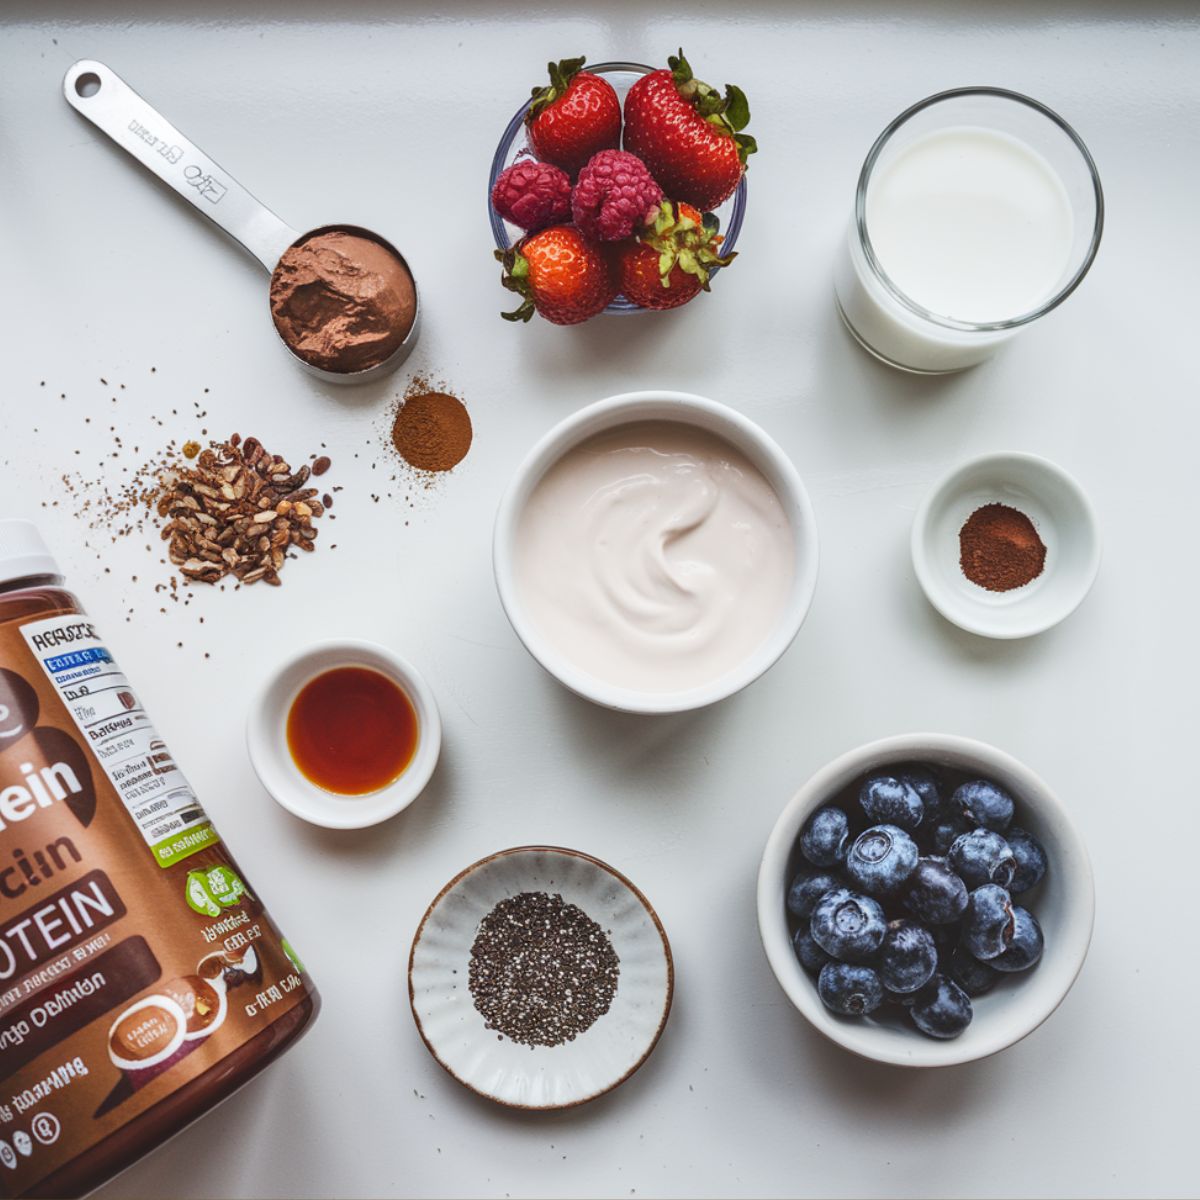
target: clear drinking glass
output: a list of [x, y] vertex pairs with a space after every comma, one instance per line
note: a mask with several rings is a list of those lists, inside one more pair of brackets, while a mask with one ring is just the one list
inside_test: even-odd
[[[937, 374], [963, 369], [987, 359], [1019, 330], [1058, 306], [1080, 283], [1096, 255], [1103, 227], [1103, 195], [1095, 163], [1079, 135], [1056, 113], [1028, 96], [998, 88], [976, 87], [950, 90], [928, 97], [903, 112], [878, 136], [859, 175], [853, 218], [834, 273], [838, 309], [854, 337], [875, 357], [906, 371]], [[1048, 273], [1046, 290], [1014, 311], [1004, 311], [1004, 294], [1013, 280], [996, 280], [997, 311], [947, 312], [945, 279], [922, 279], [922, 261], [944, 277], [970, 261], [969, 253], [955, 258], [957, 248], [975, 236], [977, 246], [986, 244], [989, 172], [980, 173], [972, 144], [1011, 162], [999, 166], [1015, 171], [1013, 188], [1041, 174], [1063, 205], [1056, 215], [1034, 202], [1028, 245], [1019, 244], [1023, 234], [1009, 222], [1002, 235], [1017, 239], [1011, 261], [1035, 266], [1046, 242], [1043, 267]], [[872, 239], [873, 222], [878, 236], [888, 224], [894, 265], [902, 261], [907, 289], [889, 275], [887, 256]], [[976, 274], [961, 282], [975, 293], [968, 308], [987, 308], [988, 279]], [[908, 221], [910, 246], [932, 247], [930, 255], [905, 254], [904, 229], [896, 220]], [[904, 156], [904, 190], [891, 185], [889, 169]], [[1032, 227], [1042, 216], [1058, 220], [1052, 237]], [[995, 269], [1005, 275], [1007, 256], [995, 253], [999, 241], [989, 247]], [[929, 215], [922, 226], [921, 187], [928, 188]], [[940, 292], [941, 302], [930, 301], [929, 295]]]

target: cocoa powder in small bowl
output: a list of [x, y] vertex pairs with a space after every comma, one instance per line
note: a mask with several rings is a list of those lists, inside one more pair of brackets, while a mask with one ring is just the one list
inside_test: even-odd
[[473, 442], [473, 429], [469, 414], [463, 402], [447, 390], [436, 388], [423, 378], [419, 377], [412, 381], [394, 413], [390, 436], [395, 451], [408, 465], [418, 471], [437, 474], [451, 470], [465, 458]]
[[1047, 550], [1032, 520], [1023, 512], [1009, 505], [996, 502], [981, 506], [972, 512], [960, 530], [960, 567], [968, 580], [990, 591], [1004, 592], [1025, 586], [1041, 575], [1045, 565]]

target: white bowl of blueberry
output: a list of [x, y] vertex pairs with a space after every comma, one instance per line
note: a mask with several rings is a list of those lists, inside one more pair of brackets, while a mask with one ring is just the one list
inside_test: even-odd
[[1093, 879], [1086, 848], [1064, 807], [1039, 777], [1012, 757], [984, 743], [950, 735], [916, 734], [883, 739], [852, 751], [819, 770], [788, 804], [767, 841], [758, 879], [758, 917], [763, 944], [773, 970], [792, 1002], [817, 1029], [847, 1049], [876, 1061], [918, 1067], [951, 1065], [983, 1058], [1017, 1042], [1049, 1017], [1074, 983], [1090, 945], [1094, 913]]

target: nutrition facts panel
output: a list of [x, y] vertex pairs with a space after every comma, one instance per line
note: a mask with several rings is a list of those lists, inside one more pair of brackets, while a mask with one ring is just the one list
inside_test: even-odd
[[148, 718], [130, 684], [90, 623], [76, 614], [33, 622], [21, 627], [25, 640], [161, 866], [166, 867], [219, 840], [190, 786]]

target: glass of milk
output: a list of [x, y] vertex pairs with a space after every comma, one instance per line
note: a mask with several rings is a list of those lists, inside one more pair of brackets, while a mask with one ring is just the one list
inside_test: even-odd
[[875, 141], [861, 171], [847, 243], [838, 257], [834, 281], [840, 313], [857, 340], [879, 359], [907, 371], [932, 374], [960, 370], [985, 360], [1020, 329], [1056, 307], [1078, 286], [1095, 257], [1103, 226], [1103, 195], [1095, 164], [1080, 137], [1060, 116], [1031, 98], [1003, 89], [981, 87], [950, 90], [924, 99], [898, 116]]

